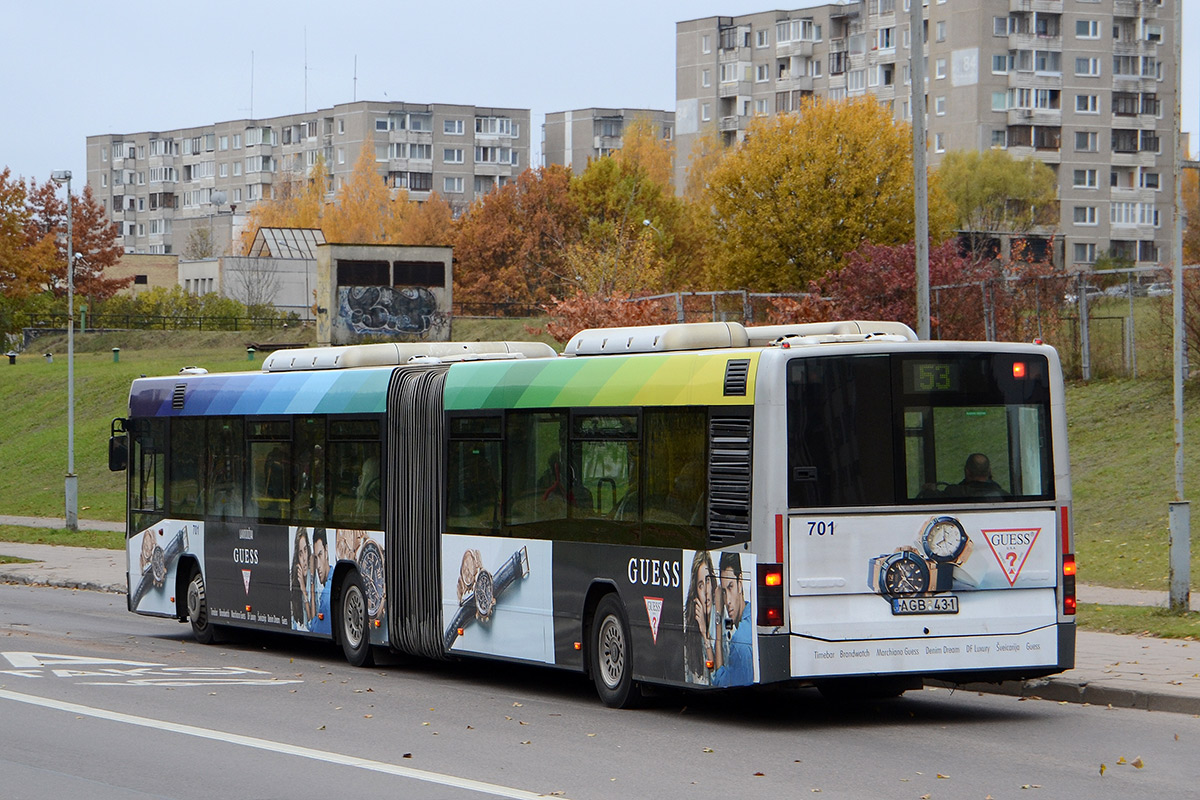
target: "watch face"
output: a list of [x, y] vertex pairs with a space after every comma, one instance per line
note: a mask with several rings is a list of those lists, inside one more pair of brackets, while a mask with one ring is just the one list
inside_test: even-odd
[[167, 570], [165, 560], [165, 554], [162, 547], [156, 546], [153, 551], [150, 566], [154, 584], [157, 586], [162, 586], [165, 580]]
[[476, 578], [474, 584], [474, 594], [477, 616], [481, 619], [487, 619], [494, 609], [496, 602], [494, 590], [494, 579], [490, 572], [481, 569]]
[[959, 522], [951, 517], [940, 517], [931, 521], [927, 527], [923, 539], [923, 543], [926, 553], [933, 559], [939, 561], [951, 561], [957, 558], [966, 546], [967, 538], [964, 530]]
[[369, 539], [363, 543], [358, 556], [358, 567], [364, 582], [364, 590], [366, 594], [368, 614], [373, 617], [378, 615], [383, 603], [385, 582], [383, 558], [378, 545], [373, 541]]
[[928, 566], [920, 559], [911, 553], [906, 552], [888, 563], [884, 571], [882, 584], [885, 592], [891, 595], [901, 595], [920, 594], [926, 592], [929, 586], [930, 574]]

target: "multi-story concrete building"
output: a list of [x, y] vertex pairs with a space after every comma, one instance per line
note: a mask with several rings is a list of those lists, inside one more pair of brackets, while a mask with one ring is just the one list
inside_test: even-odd
[[646, 119], [660, 138], [670, 141], [674, 136], [675, 114], [669, 111], [642, 109], [589, 108], [578, 110], [547, 113], [542, 130], [542, 152], [544, 165], [560, 164], [570, 167], [577, 174], [586, 168], [588, 159], [608, 155], [622, 147], [625, 128], [635, 120]]
[[[925, 0], [929, 164], [934, 168], [949, 150], [1005, 148], [1015, 156], [1037, 156], [1057, 173], [1061, 211], [1058, 233], [1065, 239], [1065, 261], [1070, 268], [1086, 268], [1105, 252], [1147, 266], [1169, 257], [1176, 145], [1171, 135], [1176, 96], [1175, 37], [1179, 30], [1173, 4], [1155, 0]], [[807, 95], [838, 99], [868, 94], [889, 108], [897, 120], [911, 121], [909, 0], [845, 0], [804, 9], [701, 19], [677, 23], [676, 187], [682, 187], [690, 151], [697, 138], [711, 125], [728, 144], [743, 138], [750, 118], [795, 110]]]
[[325, 160], [330, 197], [349, 178], [362, 147], [372, 147], [378, 171], [393, 189], [406, 189], [413, 200], [424, 201], [435, 191], [457, 210], [465, 209], [473, 199], [512, 179], [529, 165], [530, 110], [456, 105], [359, 101], [305, 113], [255, 120], [236, 120], [164, 131], [89, 136], [87, 140], [87, 181], [120, 228], [127, 253], [183, 253], [193, 230], [204, 229], [213, 246], [207, 255], [226, 255], [240, 231], [241, 215], [287, 180], [304, 178], [320, 156]]

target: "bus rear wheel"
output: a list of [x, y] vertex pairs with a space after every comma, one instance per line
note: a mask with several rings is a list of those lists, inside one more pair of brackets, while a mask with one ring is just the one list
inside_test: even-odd
[[361, 580], [357, 572], [352, 571], [346, 577], [342, 585], [341, 598], [336, 616], [338, 637], [347, 660], [351, 665], [359, 667], [368, 666], [373, 663], [372, 653], [369, 638], [369, 618], [366, 599]]
[[210, 644], [216, 639], [216, 626], [211, 622], [204, 581], [199, 568], [194, 568], [188, 583], [186, 591], [186, 609], [196, 640], [201, 644]]
[[641, 700], [640, 688], [632, 678], [632, 654], [629, 631], [622, 605], [615, 594], [608, 594], [600, 600], [593, 616], [589, 653], [591, 672], [598, 693], [603, 703], [612, 708], [635, 708]]

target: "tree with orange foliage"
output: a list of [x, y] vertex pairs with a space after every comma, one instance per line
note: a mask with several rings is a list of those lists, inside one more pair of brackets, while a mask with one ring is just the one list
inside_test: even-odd
[[260, 227], [283, 227], [316, 229], [321, 228], [326, 207], [325, 199], [327, 180], [326, 166], [323, 156], [319, 156], [307, 176], [291, 175], [273, 184], [271, 199], [262, 200], [254, 205], [247, 214], [247, 223], [241, 236], [242, 252], [248, 254]]
[[44, 267], [55, 259], [56, 247], [53, 234], [48, 233], [31, 240], [30, 231], [33, 225], [32, 212], [27, 202], [28, 192], [22, 179], [13, 179], [7, 166], [0, 174], [0, 295], [7, 300], [21, 300], [38, 291], [44, 283]]
[[546, 303], [565, 290], [567, 275], [566, 250], [579, 237], [579, 209], [570, 194], [571, 171], [561, 164], [523, 171], [515, 180], [495, 190], [476, 202], [467, 214], [459, 220], [455, 240], [455, 302], [530, 305]]
[[683, 192], [683, 197], [694, 205], [701, 206], [711, 173], [728, 152], [721, 140], [720, 135], [714, 122], [704, 126], [693, 143], [686, 170], [686, 182]]
[[[119, 261], [123, 253], [116, 224], [109, 221], [107, 212], [95, 199], [89, 186], [85, 185], [82, 195], [70, 197], [72, 213], [72, 246], [77, 258], [74, 268], [74, 285], [76, 294], [95, 300], [106, 299], [132, 283], [132, 278], [106, 278], [102, 272]], [[35, 247], [49, 236], [56, 244], [55, 258], [40, 265], [42, 287], [62, 298], [67, 292], [67, 248], [65, 238], [67, 226], [67, 202], [58, 197], [56, 184], [51, 180], [40, 185], [31, 179], [28, 186], [28, 203], [31, 213], [26, 224], [26, 239], [28, 247]]]
[[388, 244], [441, 246], [452, 244], [454, 237], [454, 221], [452, 207], [442, 196], [434, 191], [425, 202], [418, 203], [410, 200], [407, 191], [399, 190], [391, 202], [388, 215], [384, 222], [384, 238]]

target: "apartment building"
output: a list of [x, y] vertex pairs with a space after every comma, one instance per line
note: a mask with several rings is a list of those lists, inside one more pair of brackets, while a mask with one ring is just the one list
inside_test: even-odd
[[[1067, 268], [1086, 269], [1105, 253], [1149, 267], [1169, 258], [1176, 150], [1171, 117], [1176, 106], [1175, 5], [1161, 0], [924, 0], [929, 164], [934, 168], [949, 150], [1003, 148], [1018, 157], [1036, 156], [1057, 174], [1061, 212], [1057, 233], [1064, 241]], [[792, 11], [769, 11], [733, 17], [712, 17], [677, 23], [676, 187], [683, 186], [690, 149], [700, 134], [714, 128], [727, 144], [742, 140], [752, 117], [795, 111], [806, 96], [838, 99], [870, 95], [889, 108], [897, 120], [911, 121], [909, 0], [846, 0]]]
[[211, 255], [230, 255], [247, 211], [289, 180], [305, 178], [320, 156], [326, 164], [326, 187], [330, 197], [349, 179], [362, 147], [371, 147], [379, 173], [393, 189], [406, 189], [413, 200], [424, 201], [435, 191], [460, 212], [476, 198], [509, 181], [529, 166], [530, 110], [460, 105], [359, 101], [306, 113], [254, 120], [233, 120], [209, 125], [152, 132], [96, 135], [87, 137], [87, 182], [120, 228], [126, 253], [183, 253], [193, 230], [203, 228], [214, 241]]
[[542, 143], [543, 165], [561, 164], [569, 167], [577, 174], [586, 168], [588, 160], [608, 155], [622, 147], [624, 128], [635, 120], [644, 119], [648, 120], [656, 134], [669, 142], [674, 138], [675, 114], [669, 110], [589, 108], [578, 110], [547, 113], [542, 129]]

